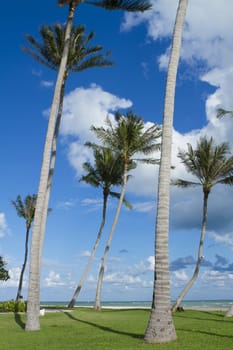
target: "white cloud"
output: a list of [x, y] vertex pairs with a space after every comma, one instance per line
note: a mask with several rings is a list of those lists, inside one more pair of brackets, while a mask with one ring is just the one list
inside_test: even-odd
[[48, 81], [42, 80], [40, 84], [42, 84], [40, 85], [46, 88], [49, 88], [54, 86], [54, 82], [52, 81]]
[[81, 253], [82, 258], [83, 257], [90, 257], [91, 256], [91, 252], [87, 250]]
[[83, 170], [82, 168], [83, 162], [88, 161], [92, 159], [92, 152], [83, 144], [87, 141], [95, 141], [95, 137], [90, 129], [92, 125], [96, 126], [100, 126], [104, 125], [107, 115], [111, 117], [113, 112], [119, 109], [128, 108], [132, 106], [132, 101], [118, 97], [110, 93], [105, 91], [99, 86], [93, 84], [88, 88], [78, 88], [69, 93], [64, 100], [63, 116], [61, 126], [61, 134], [65, 137], [73, 136], [77, 139], [69, 144], [68, 157], [70, 162], [76, 171], [77, 175], [81, 174]]
[[[190, 66], [189, 70], [193, 70], [200, 80], [216, 88], [215, 92], [206, 98], [206, 124], [203, 128], [182, 134], [175, 130], [173, 132], [172, 164], [176, 167], [172, 172], [172, 177], [177, 178], [193, 179], [190, 175], [186, 173], [184, 168], [177, 157], [178, 149], [187, 149], [187, 143], [191, 143], [195, 147], [197, 140], [203, 135], [213, 136], [217, 143], [228, 141], [233, 151], [233, 120], [229, 118], [218, 120], [216, 116], [216, 108], [221, 105], [228, 109], [233, 108], [232, 96], [233, 76], [233, 70], [232, 53], [233, 49], [232, 30], [232, 20], [233, 4], [232, 0], [222, 0], [221, 6], [217, 0], [211, 1], [211, 7], [208, 0], [198, 0], [189, 2], [184, 31], [184, 36], [182, 52], [182, 59]], [[83, 172], [82, 166], [83, 162], [92, 160], [92, 155], [89, 149], [83, 146], [85, 141], [93, 141], [93, 134], [90, 130], [91, 125], [99, 126], [104, 124], [106, 116], [119, 109], [132, 107], [132, 101], [114, 95], [110, 92], [105, 91], [99, 86], [93, 84], [88, 88], [77, 88], [65, 97], [63, 118], [61, 128], [61, 132], [68, 143], [68, 157], [78, 176]], [[142, 13], [126, 13], [122, 30], [128, 30], [142, 23], [146, 24], [149, 41], [171, 38], [178, 1], [170, 0], [153, 0], [153, 10]], [[193, 228], [200, 227], [200, 221], [202, 202], [202, 194], [201, 189], [182, 190], [174, 187], [171, 190], [171, 224], [177, 228], [186, 228], [188, 223]], [[233, 196], [228, 195], [232, 190], [223, 185], [213, 189], [209, 199], [208, 218], [209, 228], [213, 229], [214, 225], [227, 226], [223, 235], [232, 223], [230, 209], [233, 204]], [[133, 177], [128, 182], [127, 191], [140, 195], [156, 197], [158, 167], [140, 164], [132, 173]], [[166, 67], [170, 42], [159, 59], [160, 66]], [[154, 203], [144, 202], [140, 205], [136, 205], [135, 210], [144, 211], [151, 210]], [[217, 198], [225, 198], [224, 203]], [[231, 231], [228, 237], [232, 237]], [[208, 20], [205, 19], [208, 13]]]
[[1, 238], [8, 234], [9, 231], [8, 228], [5, 215], [3, 212], [0, 212], [0, 238]]
[[48, 275], [49, 276], [45, 278], [45, 283], [47, 287], [51, 287], [64, 286], [65, 284], [65, 282], [61, 280], [61, 278], [60, 274], [53, 271], [49, 271]]
[[216, 243], [220, 243], [226, 245], [231, 249], [233, 250], [233, 236], [232, 232], [224, 234], [219, 234], [213, 231], [209, 232], [208, 231], [208, 235], [212, 238], [213, 238]]
[[[10, 279], [3, 283], [4, 287], [18, 287], [20, 275], [21, 269], [18, 267], [14, 267], [16, 268], [12, 268], [8, 270], [10, 278]], [[27, 278], [28, 277], [24, 276], [23, 286], [27, 285], [26, 284]]]

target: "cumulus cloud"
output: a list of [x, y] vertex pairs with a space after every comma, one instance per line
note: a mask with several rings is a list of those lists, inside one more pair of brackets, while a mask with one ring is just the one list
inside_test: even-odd
[[[233, 151], [233, 122], [232, 118], [216, 119], [216, 108], [222, 106], [233, 110], [232, 94], [233, 72], [232, 53], [233, 49], [232, 32], [232, 20], [233, 2], [229, 0], [221, 0], [221, 11], [219, 11], [219, 1], [215, 0], [211, 1], [211, 7], [208, 0], [197, 0], [189, 2], [184, 30], [181, 62], [193, 72], [197, 79], [214, 87], [215, 92], [206, 97], [206, 123], [201, 129], [193, 130], [183, 134], [173, 129], [172, 164], [176, 167], [172, 172], [172, 177], [179, 178], [192, 179], [191, 175], [186, 173], [184, 168], [177, 157], [178, 149], [187, 149], [187, 142], [195, 147], [197, 140], [202, 136], [207, 135], [214, 138], [217, 143], [228, 141]], [[119, 97], [105, 90], [100, 86], [93, 84], [87, 88], [80, 87], [72, 91], [65, 97], [63, 117], [61, 128], [61, 132], [67, 143], [67, 152], [69, 161], [79, 177], [82, 172], [82, 166], [83, 162], [92, 160], [91, 151], [82, 145], [87, 141], [95, 141], [94, 136], [90, 129], [91, 125], [99, 126], [104, 124], [107, 114], [111, 116], [117, 109], [126, 109], [132, 107], [133, 102], [123, 96]], [[171, 38], [178, 2], [173, 0], [153, 0], [153, 9], [144, 13], [126, 13], [121, 29], [127, 31], [143, 23], [147, 29], [148, 46], [153, 41]], [[171, 225], [173, 229], [199, 228], [201, 224], [202, 208], [202, 188], [182, 189], [171, 187]], [[231, 212], [233, 197], [232, 189], [222, 185], [213, 189], [209, 198], [208, 211], [208, 230], [217, 230], [219, 235], [228, 239], [233, 236], [229, 229], [233, 223]], [[128, 181], [127, 191], [139, 195], [156, 198], [158, 167], [140, 164], [132, 173], [133, 177]], [[170, 44], [167, 40], [167, 45], [160, 57], [156, 57], [161, 69], [167, 66]], [[135, 210], [143, 212], [152, 210], [154, 203], [146, 201], [134, 205]], [[146, 61], [142, 64], [146, 69]], [[220, 201], [221, 196], [225, 201]], [[208, 12], [208, 20], [205, 19]]]
[[64, 286], [65, 284], [65, 282], [61, 280], [61, 278], [60, 274], [55, 272], [56, 271], [49, 271], [48, 275], [45, 279], [45, 284], [47, 287], [51, 287]]

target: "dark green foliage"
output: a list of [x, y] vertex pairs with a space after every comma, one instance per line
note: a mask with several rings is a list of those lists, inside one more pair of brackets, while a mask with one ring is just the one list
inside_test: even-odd
[[[104, 54], [101, 54], [103, 47], [99, 45], [90, 46], [90, 42], [94, 37], [94, 32], [92, 32], [88, 35], [85, 34], [85, 27], [81, 25], [73, 27], [71, 31], [70, 42], [66, 71], [66, 78], [70, 73], [82, 71], [88, 68], [95, 67], [103, 67], [112, 66], [114, 63], [106, 58], [110, 55], [110, 51]], [[26, 40], [30, 45], [30, 47], [23, 46], [22, 50], [32, 56], [36, 60], [49, 68], [57, 71], [59, 68], [65, 44], [65, 26], [58, 23], [52, 26], [42, 25], [40, 31], [41, 41], [37, 41], [32, 35], [25, 35]]]
[[142, 12], [148, 10], [152, 7], [150, 1], [146, 0], [109, 0], [91, 1], [85, 0], [87, 1], [75, 0], [58, 0], [57, 2], [58, 6], [64, 6], [72, 3], [75, 7], [79, 5], [80, 3], [84, 3], [104, 8], [108, 10], [124, 10], [132, 12], [136, 12], [138, 11]]
[[0, 312], [26, 312], [27, 303], [24, 301], [19, 301], [12, 300], [8, 301], [0, 302]]
[[5, 281], [7, 281], [10, 277], [7, 270], [5, 268], [6, 264], [2, 257], [0, 255], [0, 280]]

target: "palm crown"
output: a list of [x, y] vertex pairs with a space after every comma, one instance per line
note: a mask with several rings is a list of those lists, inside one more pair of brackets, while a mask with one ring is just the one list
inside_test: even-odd
[[[66, 76], [72, 72], [77, 72], [92, 67], [97, 67], [112, 66], [113, 62], [107, 59], [110, 53], [100, 54], [103, 49], [101, 45], [89, 46], [90, 41], [94, 38], [94, 32], [92, 32], [86, 36], [84, 26], [78, 25], [80, 26], [73, 26], [71, 32], [70, 43], [66, 69]], [[31, 48], [24, 46], [22, 48], [25, 52], [31, 55], [35, 59], [42, 64], [53, 70], [58, 70], [60, 65], [65, 43], [65, 26], [59, 24], [55, 24], [57, 25], [51, 26], [42, 25], [40, 29], [40, 33], [42, 40], [41, 42], [37, 41], [30, 35], [25, 35], [26, 39], [31, 46]]]
[[77, 0], [58, 0], [57, 2], [58, 6], [62, 6], [69, 5], [76, 7], [77, 6], [81, 3], [91, 4], [92, 5], [104, 8], [110, 10], [116, 10], [116, 9], [129, 11], [133, 12], [138, 11], [145, 11], [151, 8], [151, 3], [147, 0], [111, 0], [93, 1], [83, 0], [85, 1]]
[[142, 161], [150, 163], [158, 163], [158, 161], [153, 158], [148, 158], [144, 159], [140, 158], [133, 158], [134, 155], [138, 153], [142, 153], [146, 155], [150, 154], [152, 152], [160, 149], [160, 145], [157, 141], [161, 135], [161, 130], [160, 126], [154, 124], [146, 130], [144, 128], [144, 123], [142, 119], [131, 112], [133, 111], [128, 111], [125, 116], [118, 112], [115, 115], [115, 119], [117, 123], [116, 127], [114, 127], [109, 117], [106, 121], [107, 125], [107, 128], [101, 127], [97, 128], [97, 127], [92, 126], [92, 130], [102, 142], [116, 152], [120, 152], [124, 165], [125, 163], [128, 167], [132, 166], [135, 167], [134, 161]]
[[197, 182], [189, 181], [181, 179], [175, 180], [172, 181], [172, 184], [182, 187], [194, 186], [198, 185], [202, 185], [204, 192], [209, 192], [214, 185], [219, 184], [226, 184], [233, 185], [233, 156], [226, 157], [230, 152], [228, 143], [223, 143], [219, 145], [215, 145], [212, 137], [208, 140], [205, 136], [198, 141], [195, 151], [189, 143], [188, 146], [188, 151], [179, 151], [178, 156], [184, 164], [187, 171], [195, 176], [199, 181]]

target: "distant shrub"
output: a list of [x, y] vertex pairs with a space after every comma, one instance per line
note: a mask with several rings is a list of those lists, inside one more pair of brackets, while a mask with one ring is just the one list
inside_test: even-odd
[[8, 301], [0, 302], [0, 312], [26, 312], [27, 307], [27, 303], [25, 301], [21, 301], [17, 302], [15, 300], [12, 300]]

